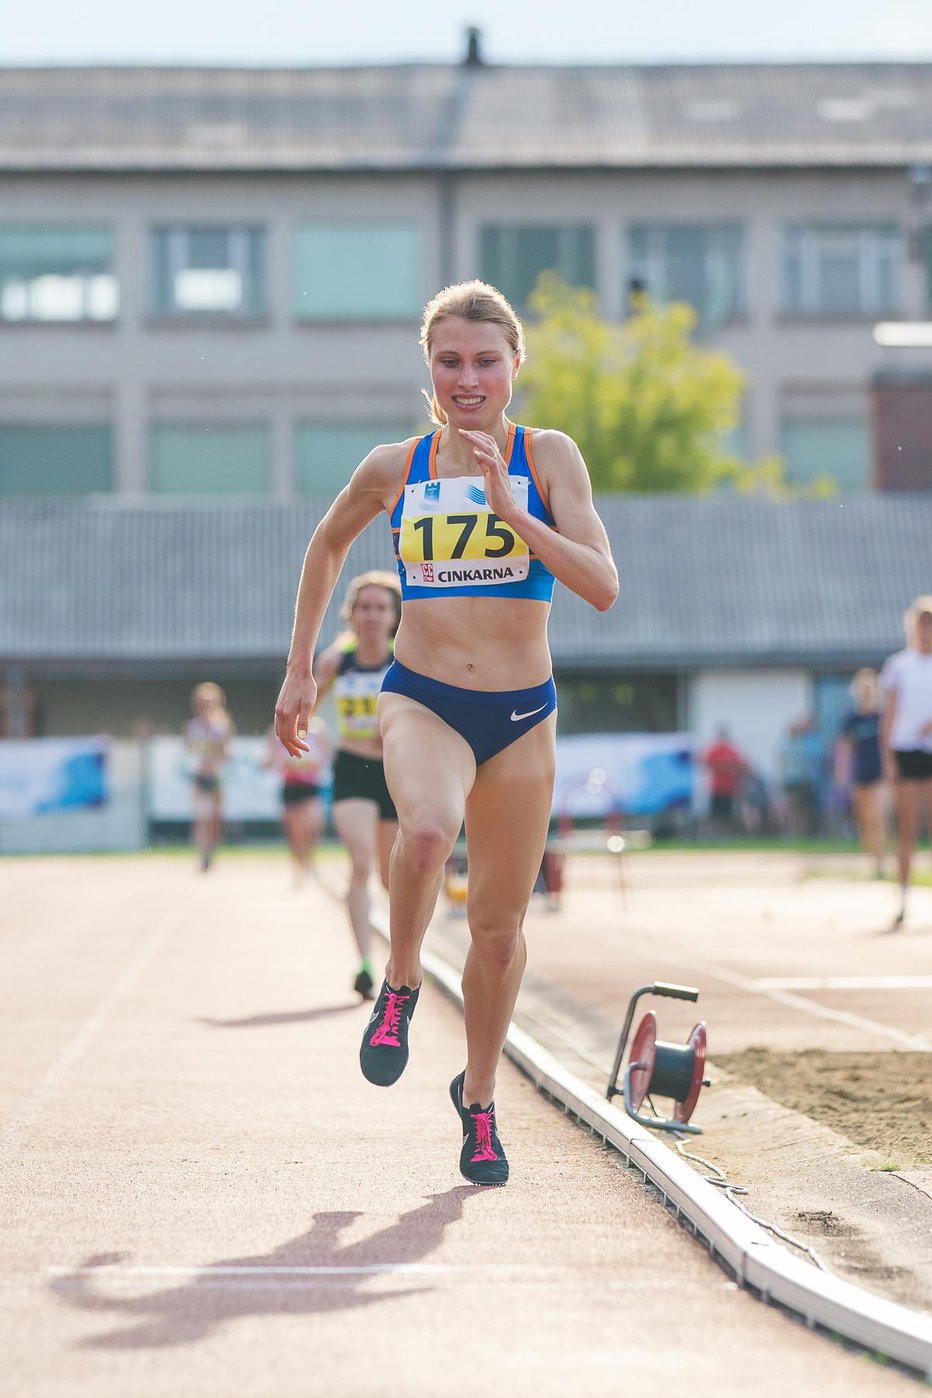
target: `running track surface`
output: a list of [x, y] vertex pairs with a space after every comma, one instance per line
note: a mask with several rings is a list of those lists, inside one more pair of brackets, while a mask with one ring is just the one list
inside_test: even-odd
[[506, 1190], [477, 1191], [457, 1174], [459, 1134], [446, 1086], [463, 1064], [462, 1018], [435, 990], [424, 991], [413, 1025], [411, 1065], [395, 1089], [374, 1089], [361, 1078], [356, 1053], [366, 1014], [348, 988], [353, 966], [341, 910], [315, 886], [292, 890], [283, 857], [226, 859], [204, 878], [183, 858], [4, 860], [0, 926], [0, 1227], [2, 1231], [3, 1391], [13, 1398], [250, 1398], [254, 1395], [439, 1398], [495, 1392], [538, 1398], [668, 1392], [686, 1382], [713, 1398], [909, 1394], [915, 1384], [815, 1335], [738, 1291], [690, 1238], [606, 1152], [549, 1105], [507, 1064], [500, 1075], [496, 1103], [513, 1170]]

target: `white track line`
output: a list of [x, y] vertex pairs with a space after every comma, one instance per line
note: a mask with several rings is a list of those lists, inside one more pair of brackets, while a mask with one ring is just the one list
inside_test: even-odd
[[797, 990], [808, 991], [831, 990], [907, 990], [932, 988], [932, 975], [900, 975], [896, 976], [849, 976], [757, 978], [753, 983], [758, 990]]
[[58, 1055], [39, 1082], [0, 1132], [0, 1169], [8, 1163], [40, 1115], [45, 1105], [77, 1063], [100, 1028], [165, 942], [178, 917], [179, 909], [175, 908], [165, 914], [109, 991]]
[[821, 1019], [841, 1023], [860, 1030], [886, 1038], [912, 1051], [932, 1052], [932, 1043], [918, 1035], [909, 1034], [877, 1021], [841, 1010], [827, 1007], [784, 990], [769, 986], [765, 983], [729, 972], [712, 963], [695, 962], [691, 963], [708, 974], [749, 994], [758, 994], [788, 1007]]

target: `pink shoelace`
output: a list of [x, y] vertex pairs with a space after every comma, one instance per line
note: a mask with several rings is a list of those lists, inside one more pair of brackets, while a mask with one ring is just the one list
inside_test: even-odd
[[397, 1036], [399, 1025], [402, 1005], [407, 1002], [409, 996], [400, 996], [390, 991], [387, 998], [385, 1012], [381, 1022], [370, 1040], [370, 1046], [386, 1045], [400, 1048], [400, 1042]]
[[490, 1111], [470, 1113], [476, 1127], [476, 1150], [471, 1158], [472, 1162], [487, 1161], [496, 1161], [498, 1157], [493, 1147], [491, 1137], [491, 1130], [494, 1113]]

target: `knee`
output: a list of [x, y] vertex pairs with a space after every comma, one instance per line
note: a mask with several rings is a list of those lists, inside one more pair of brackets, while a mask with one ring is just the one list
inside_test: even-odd
[[488, 963], [504, 972], [510, 969], [518, 955], [522, 937], [522, 919], [498, 917], [493, 921], [469, 913], [469, 924], [472, 943], [476, 953]]
[[441, 869], [449, 857], [458, 833], [447, 828], [442, 821], [431, 818], [416, 818], [401, 826], [400, 832], [403, 849], [408, 860], [419, 873]]

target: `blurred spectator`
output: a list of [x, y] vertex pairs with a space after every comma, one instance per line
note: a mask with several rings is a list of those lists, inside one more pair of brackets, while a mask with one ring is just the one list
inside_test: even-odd
[[894, 786], [897, 826], [897, 857], [900, 894], [900, 905], [893, 926], [898, 927], [904, 922], [912, 852], [916, 843], [921, 810], [924, 805], [927, 830], [932, 837], [932, 594], [916, 598], [903, 618], [907, 647], [887, 658], [882, 668], [879, 682], [885, 696], [881, 743], [886, 774]]
[[748, 765], [743, 775], [738, 802], [738, 818], [740, 827], [744, 833], [755, 836], [768, 836], [774, 832], [775, 826], [773, 807], [767, 783], [759, 772]]
[[785, 830], [790, 836], [811, 838], [819, 832], [821, 811], [821, 788], [823, 772], [823, 745], [816, 721], [810, 716], [793, 723], [788, 730], [781, 756], [782, 783], [785, 800]]
[[701, 754], [700, 760], [709, 773], [710, 804], [709, 811], [711, 830], [718, 834], [733, 834], [737, 828], [737, 801], [745, 775], [750, 770], [744, 755], [729, 741], [729, 730], [725, 727], [719, 727], [715, 742]]
[[842, 791], [850, 791], [851, 803], [862, 847], [873, 858], [876, 877], [883, 878], [885, 846], [882, 760], [880, 738], [880, 698], [877, 673], [872, 669], [864, 667], [855, 674], [850, 689], [853, 707], [843, 719], [835, 749], [834, 777], [836, 788]]

